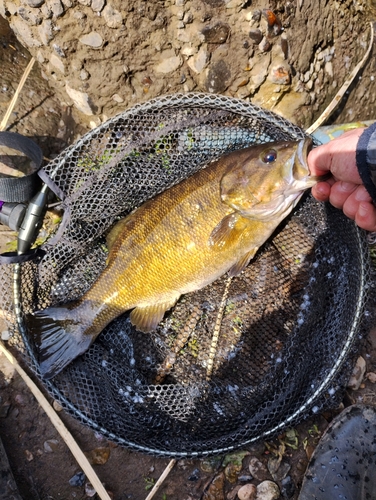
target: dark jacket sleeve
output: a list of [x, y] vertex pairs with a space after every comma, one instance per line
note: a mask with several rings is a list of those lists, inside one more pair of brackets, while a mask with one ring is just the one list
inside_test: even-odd
[[376, 122], [364, 130], [358, 141], [356, 153], [356, 160], [358, 171], [363, 182], [375, 205], [376, 203]]

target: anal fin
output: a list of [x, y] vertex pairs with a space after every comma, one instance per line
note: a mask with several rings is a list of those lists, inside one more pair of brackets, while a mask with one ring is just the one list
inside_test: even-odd
[[155, 304], [148, 306], [143, 307], [139, 306], [133, 309], [130, 315], [130, 319], [131, 323], [135, 326], [137, 330], [147, 333], [155, 330], [160, 321], [162, 320], [164, 315], [167, 310], [174, 306], [178, 299], [178, 297], [174, 299], [174, 300], [162, 303]]
[[228, 275], [231, 277], [235, 276], [241, 273], [249, 263], [256, 253], [259, 247], [255, 247], [255, 248], [248, 252], [233, 265], [228, 272]]

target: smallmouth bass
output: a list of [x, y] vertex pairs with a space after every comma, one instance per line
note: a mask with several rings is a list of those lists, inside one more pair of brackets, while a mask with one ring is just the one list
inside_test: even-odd
[[234, 277], [245, 268], [261, 246], [296, 205], [304, 191], [319, 180], [310, 176], [306, 160], [312, 141], [308, 138], [300, 141], [269, 143], [231, 152], [195, 174], [143, 204], [115, 225], [108, 235], [109, 253], [106, 268], [88, 291], [77, 301], [35, 312], [27, 318], [28, 329], [34, 337], [39, 355], [41, 373], [46, 378], [52, 378], [76, 357], [86, 351], [102, 330], [114, 319], [126, 311], [131, 310], [130, 319], [138, 331], [149, 332], [155, 329], [167, 310], [174, 306], [181, 295], [201, 289], [227, 272]]

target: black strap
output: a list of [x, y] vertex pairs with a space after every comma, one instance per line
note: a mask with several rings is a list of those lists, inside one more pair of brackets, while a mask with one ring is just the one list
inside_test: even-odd
[[30, 250], [20, 255], [15, 252], [7, 252], [0, 254], [0, 265], [9, 264], [23, 263], [32, 260], [40, 259], [44, 256], [46, 252], [39, 247]]
[[43, 158], [43, 153], [39, 146], [32, 140], [17, 133], [7, 132], [0, 132], [0, 145], [14, 149], [23, 153], [34, 162], [34, 166], [31, 173], [22, 177], [0, 177], [0, 200], [4, 202], [20, 202], [28, 200], [34, 195], [38, 188], [40, 183], [37, 173], [42, 164]]

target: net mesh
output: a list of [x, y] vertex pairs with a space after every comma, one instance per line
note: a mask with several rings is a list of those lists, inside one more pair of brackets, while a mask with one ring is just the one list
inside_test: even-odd
[[[130, 323], [127, 313], [112, 322], [101, 334], [91, 348], [50, 381], [42, 381], [50, 393], [70, 413], [82, 422], [122, 445], [153, 454], [176, 457], [195, 457], [228, 451], [269, 436], [325, 408], [337, 406], [342, 397], [344, 385], [349, 376], [361, 337], [367, 326], [366, 296], [369, 285], [368, 248], [364, 233], [338, 210], [316, 201], [308, 194], [240, 276], [230, 279], [226, 275], [200, 291], [183, 296], [151, 335], [137, 332]], [[245, 102], [230, 98], [203, 94], [165, 96], [134, 107], [87, 134], [45, 167], [42, 176], [60, 197], [63, 216], [57, 230], [44, 244], [45, 256], [38, 261], [1, 267], [0, 303], [11, 333], [9, 344], [21, 360], [40, 378], [33, 345], [23, 320], [17, 321], [14, 300], [19, 301], [25, 313], [78, 298], [91, 286], [104, 268], [107, 255], [105, 235], [114, 222], [147, 200], [202, 168], [226, 152], [265, 142], [304, 138], [304, 132], [281, 117]], [[14, 281], [19, 284], [19, 292], [13, 297]]]

